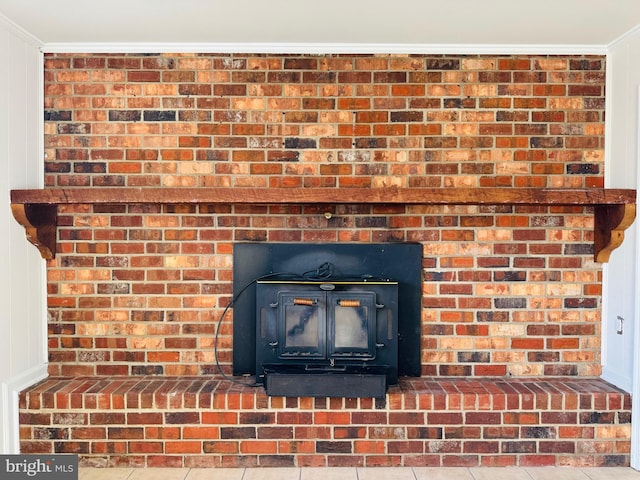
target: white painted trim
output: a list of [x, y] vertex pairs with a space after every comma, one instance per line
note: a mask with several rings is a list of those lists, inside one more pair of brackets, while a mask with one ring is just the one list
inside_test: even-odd
[[615, 370], [604, 366], [602, 372], [601, 378], [606, 381], [627, 392], [632, 392], [633, 388], [633, 381], [631, 378], [619, 375]]
[[608, 50], [607, 45], [567, 45], [469, 44], [341, 44], [325, 43], [181, 43], [48, 43], [43, 45], [42, 51], [46, 53], [260, 53], [283, 54], [477, 54], [520, 54], [541, 55], [545, 54], [570, 55], [575, 54], [604, 55]]
[[[613, 366], [606, 362], [608, 349], [610, 348], [608, 344], [608, 336], [603, 328], [601, 332], [602, 373], [601, 377], [606, 381], [628, 392], [633, 391], [633, 375], [620, 375], [619, 371]], [[606, 95], [605, 102], [606, 115], [605, 118], [605, 146], [604, 171], [607, 172], [612, 168], [612, 154], [613, 148], [611, 131], [612, 131], [611, 123], [614, 116], [612, 112], [613, 106], [613, 95]], [[606, 325], [606, 320], [612, 312], [607, 296], [608, 290], [607, 286], [610, 281], [610, 264], [606, 263], [602, 265], [603, 279], [602, 277], [603, 292], [601, 309], [602, 325]], [[614, 86], [614, 73], [607, 55], [606, 85], [610, 86]], [[604, 186], [607, 188], [611, 187], [611, 183], [610, 176], [605, 175], [604, 182]]]
[[608, 48], [611, 48], [633, 36], [638, 34], [639, 31], [640, 33], [640, 24], [634, 27], [621, 35], [608, 44]]
[[604, 177], [604, 187], [609, 189], [610, 185], [609, 175], [608, 177], [605, 172], [609, 172], [611, 167], [611, 159], [613, 147], [611, 137], [611, 124], [613, 104], [613, 95], [607, 93], [613, 84], [613, 70], [608, 53], [605, 56], [606, 67], [605, 76], [605, 84], [606, 88], [605, 97], [604, 148], [604, 161], [603, 166], [605, 174]]
[[[39, 114], [38, 119], [38, 136], [37, 153], [40, 160], [41, 172], [38, 178], [38, 188], [44, 188], [45, 176], [44, 170], [45, 152], [45, 121], [44, 117], [45, 85], [44, 65], [45, 61], [42, 49], [40, 49], [38, 60], [38, 83], [37, 102], [35, 106], [38, 110]], [[44, 269], [44, 297], [46, 300], [48, 293], [46, 287], [46, 263], [43, 261]], [[44, 314], [45, 324], [46, 326], [47, 310], [45, 305]], [[46, 354], [44, 358], [47, 358], [48, 352], [48, 345], [45, 345]], [[47, 336], [45, 329], [45, 337]]]
[[0, 452], [3, 454], [17, 454], [20, 452], [19, 425], [19, 395], [21, 391], [48, 377], [47, 367], [46, 363], [32, 368], [15, 376], [0, 384], [0, 405], [4, 405], [0, 413], [3, 417], [3, 424], [7, 427], [1, 433], [3, 437], [1, 443], [6, 446], [5, 449], [10, 451]]
[[36, 37], [24, 29], [0, 12], [0, 23], [4, 24], [10, 32], [18, 37], [27, 43], [32, 45], [38, 48], [42, 47], [44, 43]]
[[[633, 355], [634, 360], [633, 364], [632, 383], [632, 410], [630, 464], [633, 469], [640, 470], [640, 401], [636, 401], [640, 398], [640, 327], [636, 322], [640, 317], [640, 302], [636, 300], [634, 308], [634, 320], [636, 323], [634, 330]], [[636, 255], [635, 270], [636, 288], [638, 288], [638, 281], [640, 273], [640, 241], [640, 235], [637, 234], [635, 247]], [[639, 147], [637, 151], [640, 152], [640, 132], [636, 132], [636, 143]], [[640, 185], [640, 168], [637, 173], [636, 185]], [[636, 116], [640, 116], [640, 101], [636, 107]]]
[[[640, 401], [636, 401], [640, 398], [640, 355], [637, 353], [640, 352], [640, 326], [636, 323], [634, 330], [633, 355], [634, 360], [633, 364], [632, 383], [632, 408], [630, 465], [636, 470], [640, 470]], [[640, 255], [636, 255], [635, 274], [636, 282], [638, 282], [640, 272]], [[640, 318], [640, 302], [636, 301], [634, 311], [634, 317], [636, 321]], [[640, 252], [640, 235], [637, 235], [635, 247], [636, 252]], [[638, 288], [638, 283], [636, 283], [636, 288]]]

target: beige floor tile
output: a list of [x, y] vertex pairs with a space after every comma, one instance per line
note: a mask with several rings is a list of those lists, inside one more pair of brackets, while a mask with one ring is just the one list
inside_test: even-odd
[[185, 480], [185, 479], [189, 472], [189, 468], [134, 468], [127, 480]]
[[630, 468], [614, 467], [605, 467], [603, 468], [582, 468], [581, 470], [592, 480], [640, 480], [640, 472], [634, 470]]
[[264, 468], [248, 468], [246, 469], [242, 480], [300, 480], [300, 468], [288, 468], [266, 467]]
[[534, 480], [589, 480], [589, 477], [581, 470], [577, 468], [567, 467], [527, 467], [525, 469]]
[[473, 477], [467, 468], [442, 467], [414, 467], [413, 469], [417, 480], [473, 480]]
[[192, 468], [187, 475], [186, 480], [242, 480], [245, 470], [244, 468]]
[[607, 467], [602, 468], [538, 467], [517, 468], [505, 467], [453, 468], [449, 467], [377, 468], [342, 468], [338, 467], [326, 468], [196, 468], [192, 469], [170, 468], [89, 468], [79, 468], [79, 480], [633, 480], [640, 480], [640, 473], [630, 468]]
[[374, 468], [357, 468], [357, 476], [358, 480], [415, 480], [415, 476], [412, 468], [404, 467], [378, 467]]
[[469, 469], [472, 475], [475, 480], [531, 480], [530, 476], [524, 469], [515, 467], [475, 467]]
[[133, 470], [132, 468], [79, 468], [78, 475], [78, 480], [127, 480]]
[[358, 474], [356, 468], [341, 467], [319, 468], [302, 468], [301, 473], [300, 480], [358, 480]]

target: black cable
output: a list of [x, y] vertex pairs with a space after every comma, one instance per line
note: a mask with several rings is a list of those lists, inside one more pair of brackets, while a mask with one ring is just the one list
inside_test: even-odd
[[258, 387], [262, 385], [254, 381], [253, 383], [243, 382], [235, 379], [225, 374], [219, 361], [218, 350], [218, 342], [220, 327], [223, 320], [230, 308], [232, 308], [239, 297], [250, 287], [255, 283], [266, 278], [297, 275], [283, 272], [281, 273], [274, 273], [263, 275], [252, 280], [244, 286], [235, 294], [218, 319], [216, 329], [214, 340], [214, 355], [217, 369], [222, 377], [231, 382], [237, 384], [250, 387]]
[[332, 277], [334, 272], [334, 265], [326, 261], [314, 270], [308, 271], [302, 274], [305, 279], [316, 280], [323, 280], [328, 279]]

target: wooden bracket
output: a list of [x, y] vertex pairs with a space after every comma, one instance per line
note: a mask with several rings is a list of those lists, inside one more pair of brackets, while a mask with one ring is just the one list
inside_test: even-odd
[[57, 206], [45, 204], [17, 204], [13, 203], [11, 208], [14, 218], [24, 227], [28, 241], [38, 248], [43, 259], [52, 259], [55, 257], [57, 240]]
[[599, 205], [595, 206], [594, 219], [594, 258], [596, 262], [603, 263], [608, 262], [612, 251], [616, 248], [621, 245], [624, 239], [624, 232], [634, 221], [636, 214], [636, 204], [615, 204], [613, 205]]

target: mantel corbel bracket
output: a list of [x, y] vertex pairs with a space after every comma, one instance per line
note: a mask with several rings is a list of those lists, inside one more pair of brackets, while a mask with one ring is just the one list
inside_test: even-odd
[[37, 247], [43, 259], [53, 259], [56, 253], [57, 237], [57, 206], [45, 204], [19, 204], [13, 203], [11, 206], [12, 213], [17, 222], [24, 227], [28, 241]]
[[599, 263], [608, 263], [612, 251], [621, 245], [624, 239], [624, 232], [634, 221], [636, 214], [636, 204], [611, 204], [609, 205], [596, 205], [594, 211], [594, 260]]

